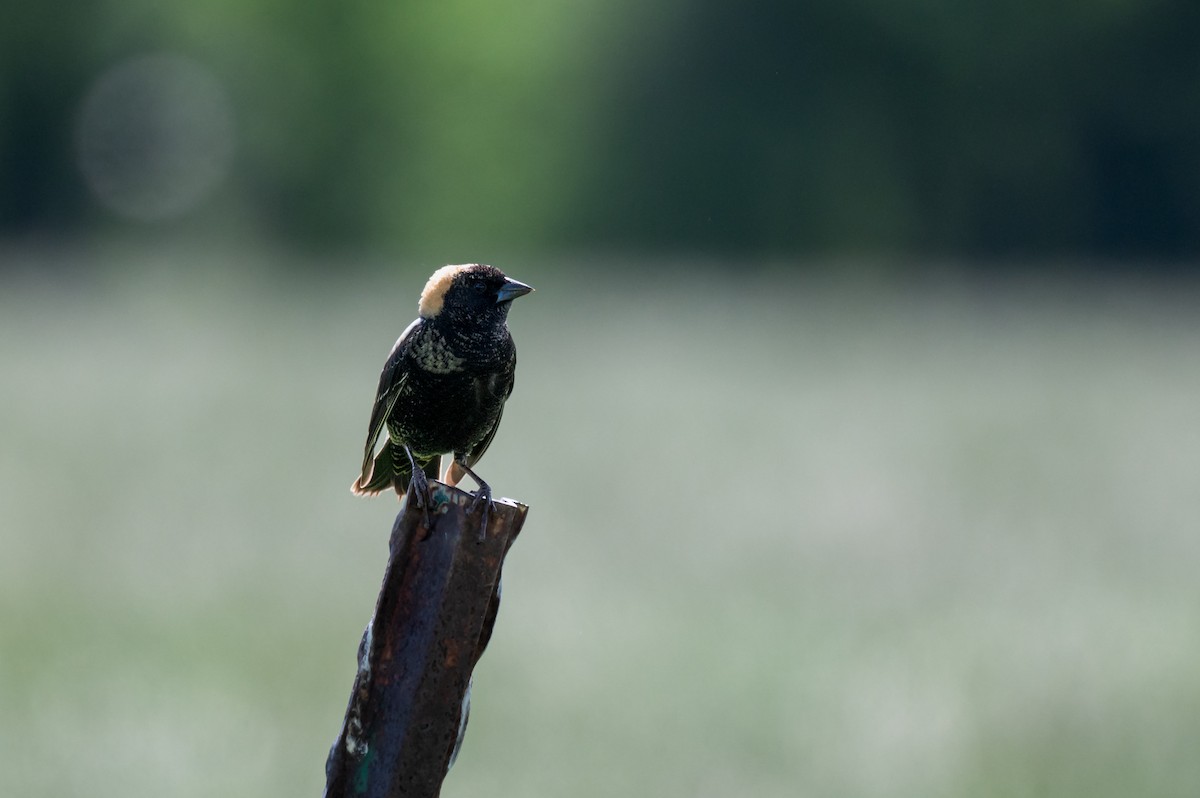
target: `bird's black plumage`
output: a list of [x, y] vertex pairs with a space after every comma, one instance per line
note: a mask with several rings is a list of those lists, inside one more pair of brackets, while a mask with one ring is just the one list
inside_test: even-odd
[[[490, 502], [490, 489], [470, 470], [489, 447], [500, 421], [505, 402], [513, 389], [517, 353], [506, 323], [512, 300], [533, 290], [529, 286], [506, 277], [500, 270], [480, 263], [440, 268], [429, 280], [421, 296], [418, 318], [399, 337], [384, 365], [370, 419], [361, 472], [352, 489], [358, 494], [375, 494], [392, 487], [399, 495], [407, 492], [412, 482], [419, 503], [424, 504], [425, 477], [437, 478], [442, 454], [451, 453], [454, 461], [447, 475], [452, 484], [468, 473], [480, 484], [479, 498]], [[377, 440], [386, 429], [384, 446], [376, 453]]]

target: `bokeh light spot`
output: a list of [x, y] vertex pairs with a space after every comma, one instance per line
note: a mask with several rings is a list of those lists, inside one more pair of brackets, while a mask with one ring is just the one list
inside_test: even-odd
[[79, 166], [91, 191], [105, 207], [122, 216], [143, 221], [156, 221], [187, 215], [228, 176], [235, 138], [232, 109], [224, 86], [206, 67], [188, 58], [169, 52], [132, 57], [100, 75], [87, 93], [79, 117], [77, 135]]

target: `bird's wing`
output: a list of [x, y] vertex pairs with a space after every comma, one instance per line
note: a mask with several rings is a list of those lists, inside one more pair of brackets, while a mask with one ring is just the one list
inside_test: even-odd
[[[482, 440], [468, 451], [465, 457], [468, 467], [472, 467], [483, 455], [490, 445], [499, 427], [503, 414], [504, 401], [502, 403], [495, 421]], [[505, 403], [512, 393], [515, 383], [515, 368], [516, 362], [514, 353], [512, 367], [509, 371], [509, 378], [503, 392]]]
[[397, 340], [390, 353], [382, 370], [376, 397], [370, 417], [361, 474], [361, 480], [364, 484], [370, 477], [376, 445], [406, 380], [407, 375], [401, 367], [410, 342], [422, 320], [418, 319], [409, 325]]
[[499, 427], [503, 411], [503, 407], [497, 415], [495, 422], [489, 430], [484, 438], [467, 452], [465, 458], [468, 467], [473, 467], [487, 450]]

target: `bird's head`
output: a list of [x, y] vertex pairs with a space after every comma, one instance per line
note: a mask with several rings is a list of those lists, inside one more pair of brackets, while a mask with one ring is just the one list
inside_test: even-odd
[[531, 292], [533, 288], [521, 282], [507, 278], [503, 272], [489, 265], [479, 264], [443, 266], [432, 274], [422, 292], [419, 304], [419, 315], [424, 319], [448, 318], [458, 323], [475, 323], [502, 322], [506, 317], [513, 299]]

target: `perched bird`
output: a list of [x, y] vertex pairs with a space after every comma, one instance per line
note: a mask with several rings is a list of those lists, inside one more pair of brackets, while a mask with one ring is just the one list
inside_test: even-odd
[[[503, 272], [487, 264], [448, 265], [434, 272], [421, 294], [417, 317], [399, 337], [385, 362], [371, 413], [361, 473], [351, 488], [355, 494], [373, 495], [392, 487], [401, 496], [412, 489], [418, 506], [427, 510], [428, 488], [426, 478], [438, 478], [443, 453], [453, 454], [446, 481], [455, 485], [466, 473], [479, 485], [474, 505], [484, 504], [479, 536], [484, 537], [491, 498], [491, 488], [471, 470], [490, 445], [501, 419], [504, 403], [513, 390], [516, 352], [506, 321], [513, 300], [534, 290], [529, 285], [507, 278]], [[386, 427], [387, 437], [377, 454], [376, 443]]]

